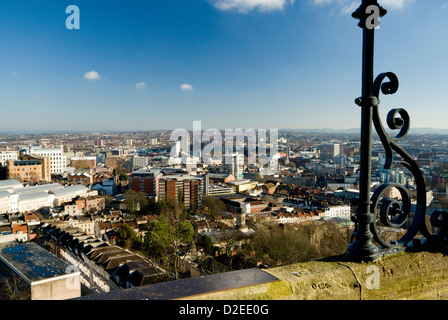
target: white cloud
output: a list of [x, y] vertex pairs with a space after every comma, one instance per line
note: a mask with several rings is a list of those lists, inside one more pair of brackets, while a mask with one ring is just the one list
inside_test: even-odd
[[12, 72], [11, 75], [13, 75], [15, 77], [20, 77], [20, 74], [17, 72]]
[[359, 6], [359, 2], [357, 1], [353, 1], [353, 2], [345, 4], [341, 9], [341, 12], [344, 14], [350, 14], [354, 12]]
[[414, 1], [412, 0], [379, 0], [379, 4], [385, 8], [385, 9], [389, 8], [394, 9], [402, 9], [407, 5]]
[[146, 83], [142, 81], [140, 82], [139, 82], [136, 84], [136, 88], [139, 89], [144, 88], [146, 85]]
[[84, 76], [85, 79], [91, 80], [95, 80], [100, 79], [100, 74], [99, 76], [98, 72], [94, 71], [89, 71], [91, 72], [86, 72]]
[[319, 5], [325, 4], [329, 4], [335, 1], [333, 0], [314, 0], [314, 4]]
[[[341, 13], [351, 13], [361, 4], [362, 0], [353, 1], [355, 0], [313, 0], [313, 4], [318, 5], [337, 4], [341, 9]], [[378, 0], [378, 3], [386, 9], [402, 9], [406, 6], [412, 3], [415, 0]]]
[[182, 89], [180, 90], [187, 91], [191, 91], [193, 90], [193, 86], [189, 84], [181, 84], [180, 88]]
[[293, 4], [295, 0], [209, 0], [211, 4], [220, 10], [226, 11], [230, 10], [234, 10], [242, 13], [246, 13], [252, 10], [257, 9], [262, 12], [278, 10], [283, 10], [283, 9], [287, 3]]

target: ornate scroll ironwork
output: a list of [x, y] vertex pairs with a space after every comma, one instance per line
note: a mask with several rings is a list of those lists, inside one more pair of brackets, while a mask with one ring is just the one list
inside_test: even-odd
[[[425, 239], [444, 238], [448, 237], [448, 211], [438, 210], [431, 215], [430, 221], [432, 226], [440, 229], [439, 234], [432, 234], [426, 223], [426, 183], [423, 175], [414, 159], [398, 144], [409, 132], [410, 124], [410, 118], [406, 110], [399, 108], [390, 110], [387, 116], [387, 124], [390, 130], [398, 130], [397, 135], [393, 137], [388, 134], [383, 125], [379, 114], [380, 92], [385, 95], [390, 95], [397, 92], [399, 85], [397, 76], [393, 72], [380, 73], [373, 82], [374, 29], [366, 24], [367, 19], [371, 17], [369, 11], [373, 6], [377, 6], [377, 11], [382, 17], [388, 12], [378, 5], [377, 0], [363, 0], [361, 6], [351, 15], [360, 21], [358, 25], [363, 29], [363, 59], [362, 82], [362, 96], [355, 101], [361, 108], [362, 112], [361, 127], [361, 160], [359, 205], [355, 215], [352, 219], [356, 226], [354, 234], [355, 240], [350, 243], [347, 256], [360, 260], [375, 260], [387, 254], [405, 251], [410, 245], [421, 242], [416, 236], [419, 232]], [[378, 187], [370, 197], [371, 167], [372, 122], [385, 150], [385, 169], [391, 169], [397, 166], [401, 166], [407, 169], [414, 177], [417, 191], [415, 209], [413, 211], [410, 193], [403, 185], [388, 182]], [[387, 241], [381, 237], [379, 225], [394, 228], [402, 228], [406, 230], [403, 236], [396, 241]], [[387, 192], [394, 188], [398, 189], [401, 199], [386, 197]], [[394, 162], [394, 155], [400, 156], [400, 160]]]
[[[425, 180], [418, 166], [414, 160], [403, 148], [398, 145], [398, 142], [406, 136], [410, 127], [410, 118], [406, 110], [399, 108], [390, 110], [387, 116], [387, 123], [389, 128], [393, 130], [399, 130], [398, 134], [394, 137], [390, 136], [383, 127], [379, 114], [379, 98], [380, 90], [384, 95], [394, 94], [398, 89], [399, 84], [397, 76], [394, 73], [388, 72], [379, 75], [373, 83], [373, 94], [377, 99], [378, 103], [373, 108], [373, 123], [383, 145], [386, 154], [384, 169], [391, 169], [395, 166], [401, 165], [407, 169], [414, 176], [417, 190], [416, 209], [411, 223], [407, 228], [406, 234], [397, 241], [393, 243], [384, 241], [376, 228], [376, 224], [373, 224], [372, 230], [375, 240], [383, 246], [387, 248], [398, 247], [398, 248], [406, 246], [416, 236], [419, 231], [427, 238], [432, 237], [427, 227], [425, 219], [426, 213], [426, 187]], [[411, 214], [411, 199], [408, 190], [401, 185], [393, 183], [386, 183], [379, 187], [373, 194], [371, 212], [379, 211], [379, 220], [386, 226], [397, 228], [401, 228], [405, 226]], [[383, 198], [385, 191], [395, 188], [400, 192], [401, 200], [387, 198]], [[394, 151], [400, 156], [402, 160], [394, 163]], [[390, 82], [383, 82], [387, 78]], [[392, 222], [390, 217], [394, 217]]]

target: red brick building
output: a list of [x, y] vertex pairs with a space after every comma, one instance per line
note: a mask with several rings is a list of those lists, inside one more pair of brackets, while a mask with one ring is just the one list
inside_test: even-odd
[[198, 207], [202, 206], [203, 181], [202, 178], [195, 177], [188, 174], [178, 174], [164, 175], [160, 170], [154, 169], [142, 169], [132, 172], [130, 179], [130, 188], [136, 192], [141, 192], [148, 196], [154, 196], [157, 201], [162, 201], [178, 203], [181, 202], [188, 208], [193, 207]]
[[93, 179], [91, 175], [86, 173], [80, 173], [76, 174], [70, 174], [67, 176], [67, 180], [69, 183], [76, 184], [81, 184], [86, 186], [88, 185], [92, 185], [93, 183]]
[[149, 170], [143, 169], [132, 172], [130, 178], [130, 187], [133, 191], [137, 192], [141, 192], [147, 195], [152, 196], [158, 196], [159, 180], [163, 175], [159, 170]]
[[105, 198], [100, 196], [90, 196], [86, 197], [77, 197], [74, 201], [78, 206], [78, 208], [84, 212], [84, 213], [94, 211], [96, 212], [105, 209]]
[[165, 176], [159, 179], [158, 196], [158, 200], [161, 201], [172, 202], [177, 203], [182, 202], [186, 208], [201, 207], [202, 205], [203, 182], [202, 179], [188, 175], [178, 174], [173, 175]]

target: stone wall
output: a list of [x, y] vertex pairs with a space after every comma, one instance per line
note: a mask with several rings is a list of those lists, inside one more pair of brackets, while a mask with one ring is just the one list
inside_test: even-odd
[[352, 300], [448, 300], [448, 254], [440, 252], [408, 252], [383, 258], [378, 261], [366, 263], [357, 263], [344, 261], [341, 257], [331, 257], [324, 260], [296, 264], [261, 270], [253, 269], [228, 272], [186, 279], [87, 296], [80, 298], [90, 300], [202, 300]]
[[408, 299], [423, 300], [448, 299], [448, 257], [442, 253], [419, 252], [417, 253], [406, 253], [384, 258], [376, 262], [364, 263], [354, 263], [338, 261], [316, 261], [279, 267], [264, 270], [280, 280], [273, 282], [230, 290], [213, 292], [193, 297], [186, 297], [186, 299], [207, 300], [289, 300], [395, 300]]

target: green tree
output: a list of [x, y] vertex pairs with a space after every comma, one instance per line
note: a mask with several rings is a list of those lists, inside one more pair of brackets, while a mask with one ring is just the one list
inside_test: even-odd
[[214, 255], [215, 251], [215, 248], [212, 241], [210, 237], [206, 235], [203, 235], [200, 240], [199, 245], [203, 248], [205, 253], [208, 255]]
[[119, 180], [122, 181], [128, 181], [129, 179], [129, 178], [128, 174], [124, 173], [120, 173], [119, 176]]
[[150, 222], [148, 225], [143, 244], [143, 250], [149, 258], [163, 260], [164, 267], [170, 270], [176, 279], [180, 279], [180, 271], [185, 258], [188, 252], [192, 247], [195, 233], [192, 224], [186, 219], [184, 210], [178, 206], [165, 206], [162, 210], [156, 221]]
[[124, 196], [125, 202], [127, 206], [127, 210], [130, 214], [134, 214], [138, 211], [142, 211], [144, 207], [146, 207], [147, 206], [149, 202], [144, 193], [135, 191], [130, 189], [129, 189], [125, 191]]
[[141, 244], [141, 240], [139, 239], [138, 235], [131, 226], [127, 224], [123, 224], [117, 231], [118, 235], [117, 244], [127, 249], [131, 249], [132, 248], [137, 249], [139, 248]]

